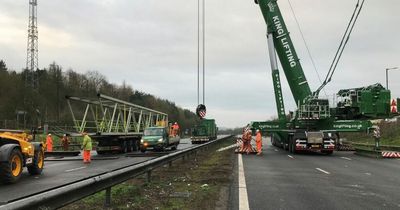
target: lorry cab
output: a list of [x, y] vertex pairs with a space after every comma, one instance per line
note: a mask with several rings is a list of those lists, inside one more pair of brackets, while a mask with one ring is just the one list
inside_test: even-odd
[[141, 152], [144, 152], [149, 149], [152, 149], [156, 151], [164, 151], [167, 147], [171, 147], [172, 150], [176, 150], [178, 145], [180, 142], [180, 136], [178, 135], [173, 135], [167, 127], [150, 127], [145, 129], [142, 138], [140, 142], [140, 148]]

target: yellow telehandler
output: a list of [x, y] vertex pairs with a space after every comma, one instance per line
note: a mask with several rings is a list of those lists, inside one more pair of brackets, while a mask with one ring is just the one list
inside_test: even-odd
[[8, 184], [17, 182], [21, 177], [23, 167], [27, 167], [28, 171], [31, 175], [37, 175], [41, 174], [44, 166], [44, 145], [40, 142], [32, 142], [32, 135], [28, 135], [27, 133], [7, 132], [0, 132], [0, 183]]

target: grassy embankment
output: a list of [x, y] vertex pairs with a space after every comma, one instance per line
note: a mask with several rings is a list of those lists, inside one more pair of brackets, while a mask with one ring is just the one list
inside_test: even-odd
[[[398, 122], [383, 122], [379, 124], [379, 125], [381, 132], [381, 145], [400, 146], [400, 121], [396, 121]], [[370, 144], [374, 144], [374, 139], [372, 134], [360, 133], [349, 133], [341, 135], [346, 138], [347, 138], [347, 140], [352, 142]]]
[[[231, 138], [215, 144], [206, 151], [199, 152], [196, 157], [193, 155], [185, 160], [180, 159], [174, 162], [171, 167], [165, 166], [157, 169], [152, 172], [152, 180], [149, 184], [144, 175], [123, 183], [112, 188], [112, 209], [228, 209], [229, 189], [231, 178], [234, 157], [234, 153], [232, 149], [220, 152], [216, 152], [217, 149], [230, 145], [234, 143], [234, 139]], [[104, 191], [88, 197], [63, 208], [64, 209], [102, 209], [105, 199], [105, 193]]]

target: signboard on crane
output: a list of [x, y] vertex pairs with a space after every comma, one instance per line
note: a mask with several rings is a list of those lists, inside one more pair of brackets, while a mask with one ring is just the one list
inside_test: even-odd
[[202, 104], [199, 104], [197, 108], [196, 109], [196, 114], [201, 118], [199, 119], [203, 119], [205, 117], [206, 113], [206, 106]]
[[397, 100], [396, 99], [392, 99], [391, 104], [391, 108], [390, 109], [392, 113], [397, 113], [398, 112], [397, 105]]

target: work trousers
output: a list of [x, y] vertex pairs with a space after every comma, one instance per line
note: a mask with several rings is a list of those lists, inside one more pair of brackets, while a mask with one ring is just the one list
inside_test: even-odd
[[53, 150], [53, 145], [51, 144], [47, 144], [47, 150], [45, 151], [50, 152], [54, 151]]
[[91, 161], [91, 153], [90, 152], [92, 151], [88, 150], [83, 150], [83, 162], [86, 163], [90, 163]]
[[261, 141], [256, 141], [257, 152], [260, 153], [261, 153], [262, 147], [262, 141], [260, 140]]

